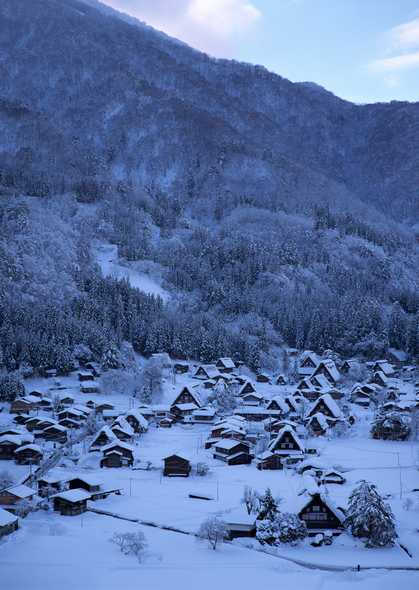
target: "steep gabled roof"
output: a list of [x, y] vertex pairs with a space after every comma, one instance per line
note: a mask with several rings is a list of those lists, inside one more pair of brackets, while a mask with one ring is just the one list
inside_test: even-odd
[[303, 454], [305, 451], [305, 447], [292, 427], [288, 426], [284, 426], [278, 433], [276, 437], [270, 442], [268, 449], [273, 451], [278, 444], [280, 444], [285, 434], [288, 434], [292, 438], [299, 449]]
[[335, 400], [331, 396], [330, 394], [324, 394], [315, 401], [309, 411], [308, 416], [317, 413], [317, 409], [321, 402], [323, 402], [329, 410], [333, 417], [337, 419], [342, 417], [342, 412]]

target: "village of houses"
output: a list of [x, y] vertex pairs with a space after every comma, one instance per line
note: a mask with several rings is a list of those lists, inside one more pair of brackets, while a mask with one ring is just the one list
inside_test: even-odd
[[[20, 556], [42, 551], [41, 537], [29, 534], [31, 530], [44, 531], [49, 525], [53, 543], [60, 545], [60, 530], [78, 530], [77, 543], [83, 549], [83, 536], [90, 527], [89, 552], [100, 521], [107, 532], [144, 524], [153, 536], [157, 530], [169, 531], [183, 543], [186, 534], [194, 535], [204, 519], [215, 515], [226, 524], [228, 544], [261, 550], [256, 535], [257, 511], [249, 513], [242, 501], [245, 486], [261, 496], [269, 488], [281, 511], [294, 513], [306, 524], [308, 535], [301, 543], [278, 547], [281, 555], [321, 566], [330, 563], [343, 567], [419, 567], [419, 487], [418, 452], [419, 376], [416, 365], [401, 351], [391, 350], [387, 358], [368, 363], [356, 359], [342, 360], [335, 355], [321, 356], [309, 351], [288, 350], [287, 356], [296, 373], [252, 374], [242, 363], [222, 357], [210, 365], [172, 360], [165, 354], [155, 355], [164, 370], [162, 403], [147, 405], [132, 397], [101, 393], [101, 366], [86, 362], [64, 377], [52, 369], [43, 377], [25, 379], [25, 394], [10, 404], [4, 404], [0, 413], [0, 472], [10, 474], [12, 482], [0, 491], [0, 554], [17, 564]], [[345, 515], [349, 496], [360, 479], [375, 484], [394, 512], [398, 537], [395, 547], [369, 551], [345, 529]], [[231, 404], [218, 405], [214, 391], [235, 397]], [[371, 425], [379, 412], [382, 419], [373, 432]], [[358, 383], [348, 378], [351, 374], [364, 375]]]

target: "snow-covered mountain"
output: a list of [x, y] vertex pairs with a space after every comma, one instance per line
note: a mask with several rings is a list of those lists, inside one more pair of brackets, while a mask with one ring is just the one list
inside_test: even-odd
[[[388, 345], [417, 351], [418, 257], [414, 225], [419, 213], [419, 103], [356, 105], [340, 99], [314, 83], [293, 83], [259, 66], [214, 59], [141, 23], [89, 0], [2, 0], [0, 7], [0, 197], [0, 289], [7, 308], [0, 319], [16, 314], [13, 330], [24, 317], [20, 335], [31, 332], [31, 313], [41, 320], [45, 313], [33, 307], [16, 310], [18, 292], [23, 302], [68, 301], [108, 289], [106, 298], [96, 297], [94, 314], [77, 304], [75, 313], [85, 322], [77, 334], [101, 347], [104, 341], [132, 339], [140, 352], [164, 349], [204, 358], [240, 351], [248, 360], [278, 342], [318, 349], [333, 347], [346, 353], [380, 354]], [[125, 287], [96, 285], [95, 242], [118, 248], [117, 264], [127, 278], [140, 270], [159, 271], [147, 281], [170, 294], [167, 316], [156, 306], [134, 335], [131, 326], [130, 296]], [[2, 328], [0, 346], [6, 347], [10, 338]], [[26, 342], [14, 354], [18, 361], [25, 352]], [[43, 330], [37, 327], [35, 339], [42, 338]], [[97, 321], [106, 334], [99, 337]], [[62, 307], [54, 310], [61, 322]], [[113, 314], [117, 299], [120, 314]]]

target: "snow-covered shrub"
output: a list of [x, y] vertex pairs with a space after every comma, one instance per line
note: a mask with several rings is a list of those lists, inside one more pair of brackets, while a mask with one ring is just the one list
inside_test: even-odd
[[196, 474], [200, 476], [204, 476], [208, 474], [210, 470], [210, 469], [207, 463], [202, 462], [198, 462], [196, 468]]
[[285, 543], [295, 544], [304, 539], [307, 535], [307, 529], [306, 525], [296, 514], [290, 513], [279, 513], [274, 521], [277, 527], [278, 542]]
[[349, 498], [349, 504], [347, 512], [346, 524], [350, 530], [353, 536], [365, 539], [365, 543], [366, 547], [380, 547], [393, 546], [397, 537], [394, 516], [389, 504], [385, 502], [376, 489], [376, 486], [362, 479], [352, 492]]
[[221, 544], [228, 536], [228, 529], [226, 523], [216, 517], [210, 517], [201, 524], [199, 529], [197, 533], [197, 537], [208, 542], [209, 546], [214, 550], [216, 550], [218, 544]]
[[304, 539], [307, 535], [307, 529], [305, 523], [299, 519], [297, 515], [290, 513], [278, 513], [272, 519], [268, 519], [257, 521], [257, 528], [256, 537], [261, 544], [278, 545], [281, 543], [289, 543], [293, 545]]
[[148, 544], [145, 535], [140, 531], [137, 532], [115, 533], [111, 539], [111, 542], [115, 543], [120, 549], [123, 554], [128, 556], [131, 555], [136, 557], [140, 563], [143, 561]]

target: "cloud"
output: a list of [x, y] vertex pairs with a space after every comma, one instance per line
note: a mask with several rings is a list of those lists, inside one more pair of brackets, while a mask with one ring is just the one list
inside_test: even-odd
[[400, 50], [419, 47], [419, 18], [409, 21], [395, 27], [389, 31], [389, 36], [393, 44], [393, 47]]
[[419, 18], [415, 18], [390, 29], [384, 36], [387, 56], [374, 60], [369, 63], [370, 70], [377, 72], [386, 72], [387, 78], [393, 86], [398, 83], [399, 78], [395, 76], [388, 76], [389, 73], [397, 73], [413, 69], [419, 67]]
[[378, 59], [370, 62], [370, 69], [381, 72], [398, 71], [411, 69], [419, 66], [419, 51], [410, 53], [402, 54], [394, 56], [387, 58]]
[[250, 0], [101, 0], [106, 4], [118, 10], [126, 13], [148, 23], [152, 26], [197, 48], [216, 56], [229, 57], [233, 55], [235, 46], [242, 36], [250, 32], [261, 19], [262, 14]]

